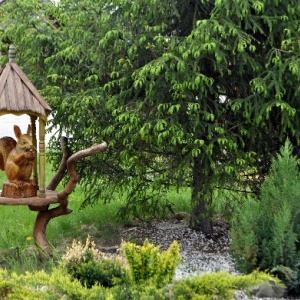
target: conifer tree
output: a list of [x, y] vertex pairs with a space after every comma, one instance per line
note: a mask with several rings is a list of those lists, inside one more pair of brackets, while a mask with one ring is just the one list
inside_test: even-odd
[[300, 210], [300, 182], [299, 169], [297, 158], [292, 154], [293, 148], [290, 142], [286, 141], [279, 154], [273, 159], [270, 172], [263, 183], [259, 200], [255, 199], [251, 199], [243, 206], [239, 210], [233, 219], [233, 223], [231, 231], [232, 239], [232, 249], [233, 253], [236, 258], [237, 265], [240, 270], [249, 272], [257, 268], [270, 271], [274, 268], [279, 266], [283, 266], [292, 270], [299, 264], [300, 260], [299, 252], [300, 224], [299, 216]]
[[103, 156], [83, 162], [79, 169], [89, 204], [100, 199], [111, 201], [115, 195], [113, 191], [127, 195], [127, 201], [122, 213], [145, 219], [152, 215], [160, 216], [168, 206], [164, 196], [170, 186], [188, 186], [192, 188], [192, 209], [190, 226], [209, 234], [212, 229], [212, 216], [211, 205], [213, 190], [217, 188], [230, 188], [254, 183], [245, 179], [245, 175], [256, 173], [263, 176], [269, 169], [271, 155], [276, 152], [288, 135], [295, 144], [299, 139], [299, 35], [300, 5], [298, 1], [242, 0], [233, 1], [227, 0], [141, 0], [137, 1], [115, 0], [108, 2], [104, 0], [61, 0], [57, 6], [48, 1], [28, 0], [11, 0], [1, 7], [2, 30], [0, 36], [2, 51], [6, 51], [8, 40], [16, 45], [19, 55], [19, 63], [52, 106], [54, 113], [53, 124], [72, 137], [72, 147], [78, 149], [94, 140], [106, 140], [110, 148]]

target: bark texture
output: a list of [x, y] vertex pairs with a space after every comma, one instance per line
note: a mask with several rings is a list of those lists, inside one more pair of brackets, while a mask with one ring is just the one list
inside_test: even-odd
[[194, 230], [203, 232], [206, 236], [210, 236], [212, 233], [212, 228], [211, 213], [209, 209], [210, 205], [211, 199], [205, 199], [204, 195], [205, 196], [209, 195], [209, 191], [205, 191], [204, 183], [207, 182], [200, 160], [197, 158], [194, 159], [193, 176], [193, 187], [191, 203], [192, 203], [192, 211], [190, 219], [190, 225], [189, 223], [190, 228], [194, 229]]

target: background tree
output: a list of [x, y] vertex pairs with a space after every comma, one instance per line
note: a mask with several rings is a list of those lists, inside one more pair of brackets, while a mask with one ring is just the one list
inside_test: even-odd
[[[290, 2], [261, 0], [245, 1], [219, 0], [215, 1], [179, 0], [166, 1], [148, 0], [132, 1], [124, 0], [102, 1], [84, 1], [63, 0], [56, 6], [48, 2], [11, 0], [1, 10], [5, 25], [1, 37], [2, 42], [8, 39], [16, 44], [22, 64], [31, 78], [54, 108], [53, 124], [72, 137], [73, 147], [77, 149], [94, 140], [107, 140], [110, 149], [102, 156], [84, 162], [79, 171], [87, 192], [86, 202], [92, 203], [100, 198], [107, 201], [123, 192], [127, 197], [126, 207], [119, 213], [144, 218], [162, 215], [168, 207], [165, 195], [170, 186], [190, 186], [192, 190], [192, 210], [190, 226], [209, 234], [212, 229], [211, 202], [214, 189], [248, 186], [247, 175], [264, 175], [268, 170], [272, 154], [276, 152], [287, 136], [297, 144], [299, 133], [299, 23], [300, 7], [297, 1]], [[252, 186], [254, 192], [258, 187]]]

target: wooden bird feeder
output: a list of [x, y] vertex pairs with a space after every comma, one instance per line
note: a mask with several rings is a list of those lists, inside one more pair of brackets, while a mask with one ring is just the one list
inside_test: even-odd
[[39, 186], [38, 195], [39, 198], [46, 198], [45, 183], [45, 127], [47, 119], [47, 116], [51, 109], [48, 103], [43, 98], [24, 73], [18, 66], [16, 63], [16, 52], [15, 48], [12, 44], [9, 49], [9, 60], [0, 77], [0, 115], [11, 113], [15, 115], [28, 114], [31, 120], [32, 134], [32, 141], [35, 149], [37, 149], [36, 126], [36, 120], [39, 119], [39, 179], [37, 175], [37, 160], [35, 160], [33, 171], [33, 176]]
[[[31, 210], [38, 211], [33, 233], [36, 244], [43, 255], [53, 255], [46, 237], [46, 227], [50, 219], [63, 215], [69, 214], [71, 210], [67, 208], [68, 202], [68, 196], [74, 189], [79, 180], [75, 168], [76, 161], [85, 157], [105, 150], [107, 146], [105, 142], [99, 144], [95, 144], [89, 148], [78, 152], [72, 155], [67, 146], [67, 138], [62, 138], [62, 147], [63, 153], [61, 165], [46, 189], [45, 184], [45, 128], [48, 114], [52, 111], [49, 105], [43, 98], [24, 73], [16, 63], [16, 52], [15, 48], [12, 44], [9, 48], [9, 61], [0, 73], [0, 115], [9, 114], [19, 115], [26, 114], [30, 116], [32, 132], [32, 143], [37, 150], [37, 143], [36, 122], [38, 118], [39, 126], [38, 140], [39, 150], [38, 156], [39, 160], [39, 172], [37, 172], [37, 159], [35, 159], [32, 175], [36, 183], [36, 193], [33, 197], [29, 196], [25, 196], [5, 195], [0, 197], [0, 205], [28, 205]], [[57, 193], [55, 190], [64, 175], [66, 170], [69, 172], [70, 180], [64, 189]], [[58, 206], [50, 209], [48, 205], [58, 203]]]

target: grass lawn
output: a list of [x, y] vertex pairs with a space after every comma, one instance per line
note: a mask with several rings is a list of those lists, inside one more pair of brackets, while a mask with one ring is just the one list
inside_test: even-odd
[[[118, 229], [122, 222], [116, 218], [117, 211], [125, 200], [121, 198], [117, 201], [105, 204], [100, 201], [95, 206], [90, 206], [80, 209], [81, 204], [84, 199], [84, 193], [79, 183], [74, 191], [69, 197], [69, 208], [73, 210], [71, 214], [61, 216], [50, 221], [47, 227], [47, 239], [53, 247], [53, 252], [59, 257], [63, 254], [67, 246], [71, 245], [73, 239], [85, 241], [90, 232], [89, 228], [93, 228], [93, 236], [98, 239], [115, 239]], [[29, 210], [28, 206], [16, 205], [1, 205], [0, 232], [0, 266], [21, 273], [25, 271], [31, 271], [46, 266], [39, 262], [35, 245], [33, 238], [33, 228], [37, 212]], [[169, 192], [169, 200], [174, 206], [174, 211], [190, 211], [190, 194], [189, 190], [178, 193], [174, 190]], [[50, 181], [54, 172], [46, 171], [46, 184]], [[0, 187], [2, 186], [2, 182], [6, 181], [5, 173], [1, 170], [0, 175]], [[58, 187], [58, 192], [63, 187]]]

